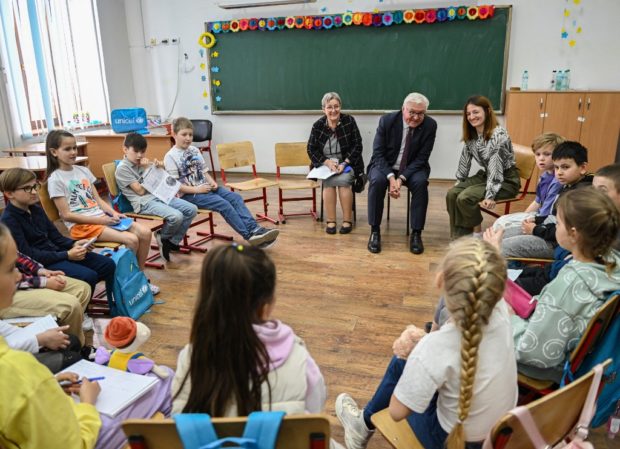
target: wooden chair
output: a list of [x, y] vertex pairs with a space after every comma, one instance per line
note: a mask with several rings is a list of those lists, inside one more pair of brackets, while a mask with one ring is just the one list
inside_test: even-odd
[[[297, 216], [310, 215], [316, 220], [318, 220], [316, 208], [316, 189], [320, 186], [317, 182], [309, 179], [299, 180], [281, 180], [281, 168], [288, 167], [298, 167], [300, 166], [309, 167], [310, 161], [307, 152], [307, 146], [306, 142], [296, 142], [294, 143], [276, 143], [275, 148], [276, 174], [276, 181], [278, 185], [279, 197], [279, 219], [282, 223], [286, 223], [286, 216]], [[303, 201], [305, 200], [312, 200], [312, 206], [309, 212], [289, 214], [285, 214], [283, 208], [284, 202], [297, 201]], [[302, 190], [312, 189], [312, 196], [300, 196], [284, 198], [283, 193], [287, 190]]]
[[[594, 371], [591, 371], [567, 386], [526, 405], [541, 435], [549, 445], [550, 449], [572, 433], [577, 424], [591, 385], [594, 378]], [[495, 425], [490, 434], [491, 448], [496, 449], [533, 449], [534, 447], [517, 417], [509, 412]], [[603, 363], [604, 369], [612, 361], [609, 359]]]
[[[614, 319], [620, 319], [620, 295], [614, 295], [607, 300], [597, 311], [594, 316], [590, 320], [586, 329], [575, 348], [571, 353], [569, 360], [570, 368], [570, 373], [576, 373], [604, 335], [609, 326]], [[559, 386], [554, 382], [535, 379], [530, 378], [520, 373], [518, 379], [520, 387], [529, 393], [522, 402], [526, 402], [539, 396], [548, 394], [556, 390]]]
[[[256, 170], [256, 161], [254, 149], [252, 143], [248, 141], [240, 141], [242, 142], [221, 143], [217, 145], [218, 156], [223, 184], [232, 191], [238, 190], [242, 192], [257, 190], [262, 190], [262, 195], [244, 199], [245, 203], [262, 200], [264, 212], [255, 214], [259, 220], [265, 220], [277, 224], [280, 222], [268, 216], [268, 202], [266, 188], [278, 185], [275, 181], [268, 180], [264, 178], [258, 177]], [[236, 182], [228, 182], [226, 176], [225, 169], [251, 166], [252, 170], [252, 179], [246, 181]]]
[[211, 167], [211, 173], [215, 181], [216, 179], [216, 174], [211, 146], [212, 138], [212, 122], [209, 120], [193, 119], [191, 120], [193, 127], [193, 136], [194, 142], [204, 144], [198, 148], [203, 153], [208, 153]]
[[502, 203], [504, 206], [504, 212], [500, 214], [492, 210], [480, 207], [481, 211], [497, 218], [510, 213], [510, 207], [512, 203], [522, 200], [527, 194], [535, 166], [535, 157], [531, 148], [523, 145], [513, 143], [513, 148], [515, 156], [516, 164], [521, 180], [522, 187], [518, 194], [514, 198], [498, 200], [496, 202], [498, 208]]
[[[285, 416], [281, 424], [276, 449], [309, 449], [313, 447], [326, 449], [329, 447], [330, 429], [328, 418], [323, 415], [297, 415]], [[147, 449], [184, 449], [178, 436], [173, 419], [157, 420], [144, 420], [132, 419], [124, 422], [122, 426], [125, 433], [128, 437], [137, 436], [143, 436]], [[212, 422], [219, 437], [240, 436], [243, 432], [247, 417], [236, 417], [234, 418], [213, 418]], [[311, 439], [321, 436], [325, 442], [324, 446], [311, 446]]]
[[[63, 235], [67, 235], [68, 231], [60, 218], [59, 212], [54, 202], [50, 197], [47, 185], [47, 180], [41, 184], [41, 188], [39, 192], [39, 197], [40, 203], [44, 210], [47, 216], [55, 225]], [[92, 291], [92, 298], [88, 306], [88, 312], [92, 315], [109, 315], [109, 305], [107, 299], [107, 293], [105, 287], [96, 293]], [[98, 248], [109, 248], [115, 251], [122, 245], [116, 242], [95, 242], [94, 246]]]
[[371, 416], [371, 422], [375, 425], [376, 429], [380, 432], [393, 448], [398, 449], [425, 449], [418, 440], [408, 422], [406, 419], [397, 422], [392, 419], [387, 408], [376, 413]]

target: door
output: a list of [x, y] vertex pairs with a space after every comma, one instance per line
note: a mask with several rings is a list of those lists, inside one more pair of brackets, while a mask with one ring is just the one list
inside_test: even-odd
[[589, 171], [595, 172], [599, 168], [614, 162], [619, 143], [620, 125], [620, 93], [614, 92], [585, 93], [583, 119], [580, 141], [588, 150]]
[[542, 133], [543, 127], [543, 115], [545, 107], [546, 92], [509, 92], [507, 97], [506, 118], [506, 128], [511, 138], [512, 142], [528, 146], [530, 146], [534, 138]]
[[581, 130], [581, 119], [586, 93], [550, 92], [547, 95], [544, 123], [543, 128], [544, 132], [552, 132], [563, 136], [566, 140], [579, 141]]

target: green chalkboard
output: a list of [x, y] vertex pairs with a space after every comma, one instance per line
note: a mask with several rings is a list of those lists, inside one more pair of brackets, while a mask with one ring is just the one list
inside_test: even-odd
[[[476, 93], [489, 97], [496, 109], [503, 109], [503, 100], [511, 11], [510, 7], [496, 8], [493, 18], [483, 20], [456, 20], [442, 23], [402, 24], [383, 27], [346, 26], [324, 30], [287, 29], [278, 31], [248, 31], [216, 34], [216, 44], [209, 53], [209, 68], [212, 81], [219, 80], [220, 86], [211, 85], [211, 106], [214, 113], [250, 113], [307, 112], [320, 110], [323, 93], [335, 91], [341, 95], [344, 109], [362, 112], [373, 112], [398, 109], [407, 93], [418, 90], [429, 98], [431, 111], [460, 112], [467, 97]], [[213, 51], [218, 51], [218, 58], [210, 56]]]

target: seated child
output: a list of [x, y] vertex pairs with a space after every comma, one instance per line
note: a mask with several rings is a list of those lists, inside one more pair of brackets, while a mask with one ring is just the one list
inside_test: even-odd
[[[620, 253], [612, 249], [620, 228], [620, 212], [609, 197], [593, 188], [589, 187], [570, 191], [560, 197], [557, 206], [557, 238], [560, 245], [572, 254], [572, 260], [563, 267], [552, 281], [544, 287], [539, 295], [532, 297], [538, 302], [530, 318], [524, 319], [514, 315], [512, 319], [515, 347], [519, 371], [533, 378], [556, 381], [560, 380], [564, 364], [579, 340], [589, 321], [611, 292], [620, 289]], [[485, 239], [499, 245], [501, 241], [501, 233], [489, 228], [485, 233]]]
[[[502, 254], [506, 257], [538, 258], [551, 259], [554, 255], [554, 248], [558, 245], [555, 236], [556, 224], [555, 205], [549, 215], [539, 215], [525, 219], [522, 223], [522, 230], [523, 234], [505, 238], [502, 244]], [[577, 142], [565, 141], [556, 147], [552, 156], [555, 169], [555, 176], [562, 186], [558, 198], [567, 192], [579, 187], [591, 185], [593, 176], [587, 173], [587, 149]]]
[[117, 166], [115, 175], [118, 186], [122, 193], [127, 197], [136, 213], [155, 215], [163, 218], [164, 222], [163, 228], [155, 234], [161, 255], [166, 261], [170, 261], [170, 251], [179, 250], [179, 246], [197, 212], [197, 207], [179, 198], [173, 198], [168, 205], [146, 190], [142, 183], [142, 177], [147, 168], [153, 165], [158, 168], [163, 170], [163, 163], [156, 159], [152, 162], [144, 156], [147, 148], [147, 141], [143, 136], [137, 133], [128, 133], [123, 144], [124, 158]]
[[552, 211], [552, 207], [562, 186], [554, 175], [554, 163], [552, 158], [552, 154], [555, 148], [565, 140], [556, 133], [545, 133], [535, 138], [532, 144], [532, 149], [535, 155], [536, 165], [541, 173], [536, 190], [536, 197], [524, 212], [514, 213], [501, 216], [495, 222], [493, 226], [497, 230], [500, 226], [504, 228], [504, 238], [522, 234], [522, 226], [521, 225], [524, 220], [537, 215], [548, 216]]
[[199, 149], [191, 145], [193, 137], [193, 126], [191, 121], [184, 117], [179, 117], [173, 121], [173, 137], [176, 145], [170, 149], [164, 158], [165, 168], [171, 175], [182, 183], [180, 191], [182, 198], [194, 204], [199, 208], [211, 210], [220, 214], [231, 227], [253, 246], [258, 246], [264, 249], [274, 244], [279, 233], [278, 229], [269, 229], [259, 226], [240, 195], [217, 185], [216, 181], [209, 175], [207, 166]]
[[[59, 373], [55, 377], [29, 353], [9, 348], [4, 338], [0, 335], [0, 372], [8, 374], [0, 376], [0, 448], [87, 449], [120, 449], [126, 446], [126, 438], [121, 429], [122, 420], [133, 418], [148, 418], [158, 411], [168, 415], [171, 407], [169, 380], [152, 389], [114, 418], [99, 414], [94, 405], [101, 390], [98, 382], [90, 382], [85, 378], [77, 385], [78, 377], [75, 373]], [[0, 223], [0, 310], [10, 306], [13, 294], [21, 277], [14, 267], [17, 257], [17, 248], [6, 226]], [[74, 384], [62, 388], [58, 383], [62, 380], [69, 380]], [[75, 403], [69, 394], [79, 394], [81, 403]]]
[[276, 269], [267, 253], [256, 248], [233, 243], [217, 246], [208, 252], [203, 263], [198, 298], [191, 328], [190, 341], [179, 354], [176, 374], [172, 385], [173, 413], [207, 413], [215, 417], [248, 415], [251, 411], [266, 410], [282, 410], [290, 414], [319, 413], [323, 411], [326, 394], [325, 384], [319, 368], [310, 355], [304, 343], [289, 326], [271, 318], [275, 304]]
[[[63, 236], [49, 219], [39, 204], [38, 191], [40, 187], [33, 172], [25, 169], [15, 168], [4, 171], [0, 176], [0, 189], [9, 200], [1, 219], [9, 228], [21, 254], [32, 258], [52, 272], [62, 272], [68, 284], [61, 290], [66, 293], [70, 289], [72, 295], [77, 296], [83, 305], [83, 286], [75, 286], [74, 282], [67, 278], [73, 278], [85, 282], [90, 287], [88, 297], [94, 291], [96, 284], [100, 281], [113, 282], [116, 264], [109, 258], [90, 251], [91, 247], [85, 247], [88, 239], [74, 240]], [[37, 306], [27, 305], [21, 301], [26, 295], [19, 291], [16, 306], [31, 309]], [[79, 338], [79, 333], [74, 330], [77, 325], [72, 318], [71, 329]], [[49, 297], [49, 291], [45, 295], [41, 294], [40, 298]], [[11, 315], [3, 315], [4, 319]], [[92, 322], [86, 326], [92, 327]], [[71, 308], [75, 309], [75, 303]]]
[[[88, 239], [95, 238], [99, 241], [117, 242], [124, 245], [135, 253], [141, 270], [144, 270], [151, 240], [151, 233], [149, 229], [138, 223], [134, 223], [127, 231], [119, 231], [110, 227], [118, 224], [121, 218], [127, 218], [123, 215], [118, 213], [107, 203], [101, 199], [94, 185], [96, 178], [88, 168], [76, 164], [77, 149], [75, 137], [69, 132], [62, 130], [53, 130], [48, 135], [46, 141], [48, 189], [50, 197], [54, 202], [64, 223], [69, 230], [72, 238], [79, 239]], [[151, 288], [154, 294], [159, 293], [159, 288], [152, 284]]]
[[[506, 276], [505, 261], [491, 245], [479, 239], [463, 238], [454, 242], [443, 260], [436, 281], [443, 292], [449, 319], [438, 329], [419, 339], [406, 361], [400, 358], [393, 357], [380, 384], [373, 397], [364, 409], [360, 409], [354, 399], [346, 393], [340, 394], [336, 401], [336, 413], [344, 428], [347, 449], [364, 449], [374, 431], [370, 418], [373, 414], [389, 406], [390, 416], [398, 421], [406, 418], [417, 438], [425, 449], [462, 448], [481, 448], [482, 442], [497, 420], [515, 406], [517, 397], [517, 374], [508, 309], [502, 298]], [[402, 357], [407, 356], [398, 352], [395, 344], [395, 353]]]

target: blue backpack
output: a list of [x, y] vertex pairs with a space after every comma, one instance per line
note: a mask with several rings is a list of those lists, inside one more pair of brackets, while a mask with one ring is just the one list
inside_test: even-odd
[[111, 125], [114, 132], [118, 133], [137, 132], [141, 134], [148, 134], [147, 125], [148, 124], [146, 112], [143, 108], [129, 108], [127, 109], [116, 109], [111, 111]]
[[209, 414], [179, 414], [174, 416], [178, 434], [183, 444], [184, 449], [215, 449], [225, 447], [229, 448], [256, 449], [275, 449], [282, 420], [286, 412], [253, 412], [249, 415], [242, 437], [236, 437], [218, 438]]
[[112, 286], [107, 286], [108, 290], [108, 298], [113, 297], [115, 301], [111, 304], [110, 311], [111, 316], [128, 316], [135, 320], [139, 319], [154, 303], [154, 299], [147, 278], [139, 268], [136, 257], [130, 249], [122, 247], [114, 251], [105, 248], [100, 254], [110, 256], [116, 265], [114, 281]]
[[[616, 406], [620, 398], [620, 301], [617, 302], [608, 326], [602, 337], [598, 342], [594, 342], [594, 346], [592, 351], [588, 353], [574, 375], [574, 379], [580, 377], [586, 374], [596, 365], [603, 362], [608, 359], [612, 359], [611, 363], [603, 373], [602, 388], [598, 397], [596, 413], [591, 422], [591, 427], [597, 427], [606, 423], [610, 416], [614, 413]], [[620, 294], [620, 291], [615, 291], [608, 295], [610, 299], [616, 295]], [[571, 381], [573, 380], [567, 365], [565, 372]]]
[[[124, 213], [133, 213], [135, 212], [130, 202], [127, 198], [122, 192], [117, 183], [116, 190], [117, 188], [118, 195], [113, 197], [111, 193], [109, 194], [112, 206], [117, 212]], [[115, 166], [116, 168], [120, 164], [121, 160], [114, 160]]]

